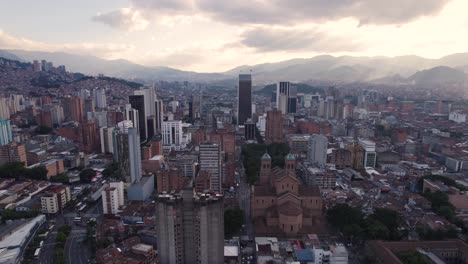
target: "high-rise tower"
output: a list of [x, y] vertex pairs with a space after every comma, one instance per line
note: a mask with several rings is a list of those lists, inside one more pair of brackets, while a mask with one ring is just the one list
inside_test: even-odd
[[243, 125], [248, 119], [252, 117], [252, 78], [250, 74], [239, 74], [238, 101], [238, 112], [237, 119], [238, 125]]

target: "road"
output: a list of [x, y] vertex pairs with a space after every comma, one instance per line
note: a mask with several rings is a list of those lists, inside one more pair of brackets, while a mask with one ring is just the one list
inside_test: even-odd
[[72, 230], [66, 242], [65, 247], [65, 254], [69, 264], [87, 264], [91, 257], [91, 252], [89, 246], [86, 245], [84, 241], [86, 238], [86, 232], [87, 234], [86, 226], [81, 226], [73, 225]]
[[40, 252], [39, 259], [39, 263], [42, 264], [52, 264], [54, 263], [55, 243], [56, 239], [57, 231], [58, 228], [66, 223], [65, 219], [63, 215], [64, 214], [60, 214], [55, 217], [56, 218], [48, 216], [48, 220], [50, 225], [54, 224], [54, 228], [51, 230], [49, 230], [49, 233], [47, 237], [44, 241], [44, 243]]
[[77, 224], [73, 222], [73, 218], [78, 215], [75, 213], [68, 214], [66, 218], [71, 220], [72, 231], [67, 239], [65, 246], [65, 255], [67, 259], [69, 264], [87, 264], [89, 260], [93, 257], [93, 255], [89, 246], [85, 241], [87, 233], [86, 223], [89, 219], [94, 218], [98, 219], [102, 214], [102, 204], [99, 199], [93, 206], [89, 207], [85, 213], [81, 215], [83, 222]]
[[250, 199], [250, 190], [251, 192], [250, 186], [247, 181], [247, 179], [244, 168], [242, 162], [239, 162], [238, 164], [240, 179], [238, 195], [238, 199], [240, 204], [240, 208], [244, 211], [245, 219], [245, 235], [247, 235], [250, 239], [254, 239], [254, 227], [251, 220]]

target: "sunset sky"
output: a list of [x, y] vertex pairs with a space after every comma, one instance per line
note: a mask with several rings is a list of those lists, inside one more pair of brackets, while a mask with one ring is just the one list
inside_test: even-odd
[[468, 0], [246, 0], [82, 0], [78, 1], [50, 0], [16, 0], [12, 1], [0, 1], [0, 49], [21, 49], [39, 51], [63, 51], [73, 53], [91, 55], [107, 59], [124, 59], [150, 66], [166, 66], [201, 72], [220, 72], [241, 65], [280, 61], [295, 58], [306, 58], [322, 54], [364, 56], [381, 55], [385, 56], [414, 55], [435, 58], [454, 53], [468, 51]]

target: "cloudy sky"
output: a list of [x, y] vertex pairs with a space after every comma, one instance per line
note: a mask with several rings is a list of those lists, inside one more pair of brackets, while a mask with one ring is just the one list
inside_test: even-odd
[[468, 0], [248, 0], [82, 0], [78, 1], [50, 0], [0, 0], [0, 48], [67, 52], [92, 55], [108, 59], [127, 59], [134, 62], [151, 66], [161, 65], [202, 72], [213, 72], [224, 71], [240, 65], [274, 62], [295, 58], [306, 58], [321, 54], [367, 56], [383, 55], [392, 56], [413, 54], [431, 58], [437, 58], [448, 54], [468, 51]]

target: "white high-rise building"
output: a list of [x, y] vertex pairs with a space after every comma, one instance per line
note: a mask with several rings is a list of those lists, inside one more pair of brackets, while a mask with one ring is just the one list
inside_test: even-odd
[[0, 119], [0, 146], [5, 145], [12, 141], [12, 131], [10, 121], [9, 119]]
[[101, 88], [99, 89], [97, 89], [93, 90], [95, 104], [97, 108], [105, 108], [107, 107], [107, 103], [105, 89]]
[[140, 136], [139, 138], [139, 136], [138, 129], [134, 128], [129, 128], [128, 131], [128, 141], [129, 155], [130, 177], [130, 183], [139, 182], [142, 176], [141, 161]]
[[9, 109], [8, 102], [7, 98], [0, 98], [0, 119], [9, 119], [10, 117], [10, 111]]
[[288, 113], [288, 100], [290, 87], [290, 83], [288, 82], [280, 82], [277, 84], [276, 99], [277, 109], [281, 111], [283, 115]]
[[13, 94], [11, 95], [10, 96], [10, 114], [13, 114], [17, 112], [25, 110], [25, 99], [23, 95], [19, 94]]
[[132, 127], [138, 128], [139, 122], [139, 115], [138, 110], [132, 108], [130, 104], [126, 104], [128, 105], [125, 105], [124, 114], [124, 119], [132, 122]]
[[119, 207], [124, 205], [124, 186], [123, 182], [111, 182], [102, 192], [102, 196], [103, 210], [104, 214], [117, 214], [119, 211]]
[[115, 129], [114, 127], [104, 127], [100, 128], [100, 134], [101, 152], [104, 153], [114, 153], [113, 148], [114, 144], [113, 143], [113, 133]]
[[134, 128], [133, 122], [129, 120], [126, 120], [122, 121], [118, 123], [117, 123], [116, 127], [123, 133], [128, 133], [128, 129], [130, 128]]
[[210, 190], [215, 192], [222, 193], [222, 174], [221, 153], [221, 149], [219, 144], [201, 143], [199, 149], [200, 147], [200, 170], [202, 170], [210, 172]]
[[135, 90], [134, 93], [134, 95], [142, 95], [144, 96], [145, 106], [145, 117], [151, 116], [155, 115], [155, 106], [153, 102], [157, 99], [156, 98], [155, 92], [153, 88], [146, 87], [144, 88], [139, 90]]
[[309, 163], [312, 164], [319, 166], [323, 166], [326, 164], [327, 158], [328, 139], [324, 136], [315, 134], [310, 137], [308, 144], [308, 149], [307, 158]]
[[162, 122], [162, 133], [163, 145], [170, 146], [179, 146], [181, 143], [182, 145], [183, 137], [182, 120], [174, 120], [172, 121], [166, 121]]
[[375, 142], [369, 140], [363, 139], [359, 139], [359, 144], [364, 150], [364, 167], [368, 167], [375, 168], [376, 164], [376, 157], [377, 155], [375, 149], [376, 149], [376, 145]]

